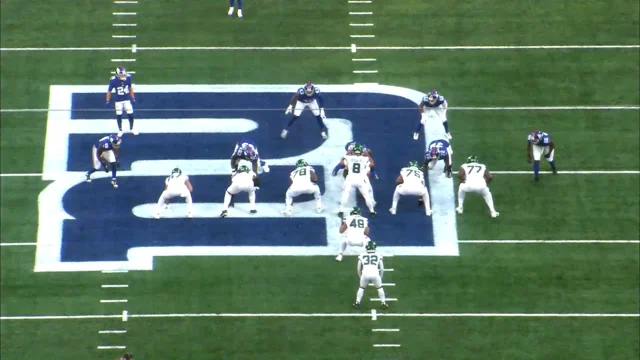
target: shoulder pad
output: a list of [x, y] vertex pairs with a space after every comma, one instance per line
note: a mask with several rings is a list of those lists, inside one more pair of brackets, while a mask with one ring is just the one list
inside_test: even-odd
[[316, 94], [319, 94], [320, 93], [320, 89], [317, 87], [315, 87], [314, 90]]
[[114, 76], [111, 77], [110, 80], [115, 80], [116, 78], [115, 74]]
[[305, 92], [303, 88], [299, 88], [297, 92], [297, 93], [301, 95], [305, 94]]
[[444, 97], [440, 95], [438, 98], [439, 101], [445, 101], [445, 98]]

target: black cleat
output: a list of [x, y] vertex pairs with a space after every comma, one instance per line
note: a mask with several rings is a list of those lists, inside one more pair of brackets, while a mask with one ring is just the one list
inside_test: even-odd
[[220, 215], [221, 218], [223, 218], [227, 217], [227, 210], [223, 210]]
[[537, 176], [535, 177], [534, 178], [534, 183], [537, 183], [535, 184], [539, 183], [539, 177]]
[[332, 172], [332, 176], [335, 176], [333, 177], [337, 176], [338, 172], [338, 170], [333, 170]]
[[354, 307], [352, 308], [359, 309], [360, 309], [360, 304], [359, 302], [355, 302], [352, 306]]
[[250, 210], [250, 214], [256, 214], [257, 212], [257, 210], [253, 209], [255, 210]]
[[383, 303], [379, 306], [381, 307], [379, 308], [383, 310], [388, 309], [389, 306], [387, 305], [389, 304]]
[[424, 205], [424, 200], [421, 198], [419, 198], [418, 201], [418, 207], [423, 207]]
[[370, 212], [370, 216], [372, 217], [376, 217], [377, 215], [378, 214], [374, 211], [375, 212]]
[[556, 168], [551, 169], [553, 170], [553, 175], [557, 175], [558, 173]]
[[84, 180], [88, 183], [90, 183], [92, 180], [90, 176], [91, 175], [87, 173], [85, 174], [86, 180]]

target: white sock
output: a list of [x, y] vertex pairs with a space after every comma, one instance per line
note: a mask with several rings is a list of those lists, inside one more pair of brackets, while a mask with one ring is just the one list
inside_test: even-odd
[[285, 199], [286, 210], [291, 210], [292, 206], [293, 198], [290, 194], [290, 192], [289, 190], [286, 192]]
[[426, 191], [422, 198], [424, 203], [425, 209], [430, 211], [431, 209], [430, 203], [430, 199], [428, 191]]
[[255, 190], [254, 190], [249, 193], [249, 196], [250, 210], [255, 210], [256, 207], [255, 206], [256, 195]]
[[347, 243], [346, 241], [342, 241], [341, 246], [341, 248], [339, 254], [342, 255], [346, 249], [347, 247]]
[[360, 303], [364, 294], [365, 289], [364, 289], [360, 287], [357, 292], [356, 302], [359, 303]]
[[458, 207], [462, 208], [463, 206], [464, 201], [465, 197], [465, 192], [460, 188], [459, 187], [458, 194]]
[[399, 201], [400, 197], [400, 195], [397, 188], [396, 189], [393, 195], [392, 206], [391, 208], [395, 210], [397, 209], [397, 205]]
[[191, 213], [193, 212], [193, 205], [192, 200], [191, 193], [189, 192], [185, 199], [187, 206], [188, 212]]
[[227, 190], [225, 193], [224, 201], [223, 210], [228, 210], [228, 208], [232, 198], [232, 196]]
[[377, 289], [378, 294], [381, 301], [381, 303], [383, 303], [387, 300], [386, 299], [385, 293], [382, 287], [381, 287]]
[[483, 196], [486, 203], [492, 213], [496, 211], [495, 210], [492, 195], [489, 190], [486, 192], [488, 193]]
[[339, 212], [345, 212], [344, 206], [345, 206], [349, 199], [349, 191], [346, 189], [344, 189], [342, 194], [341, 201], [340, 205]]
[[321, 196], [319, 189], [314, 193], [314, 197], [316, 201], [316, 206], [317, 208], [321, 208], [322, 207], [322, 203]]

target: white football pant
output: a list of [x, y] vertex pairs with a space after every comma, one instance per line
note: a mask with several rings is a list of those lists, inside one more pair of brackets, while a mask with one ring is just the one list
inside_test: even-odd
[[427, 188], [419, 184], [401, 184], [396, 187], [393, 197], [392, 204], [391, 208], [395, 211], [397, 209], [397, 205], [401, 195], [404, 196], [410, 195], [411, 196], [418, 196], [422, 198], [424, 202], [425, 211], [431, 211], [429, 194]]
[[549, 146], [532, 145], [532, 147], [533, 159], [536, 161], [540, 161], [541, 157], [544, 156], [549, 155], [549, 157], [544, 159], [550, 162], [553, 161], [555, 149], [551, 151]]
[[375, 202], [372, 187], [367, 177], [355, 177], [347, 176], [344, 183], [344, 187], [341, 199], [340, 208], [340, 212], [345, 212], [345, 206], [348, 201], [351, 194], [356, 189], [361, 193], [370, 212], [374, 212]]
[[241, 192], [247, 192], [249, 196], [250, 211], [256, 209], [255, 205], [256, 195], [255, 187], [253, 183], [253, 180], [247, 177], [246, 180], [244, 179], [233, 181], [226, 191], [224, 199], [224, 203], [223, 210], [228, 210], [229, 205], [233, 196]]
[[163, 206], [171, 199], [176, 197], [180, 197], [184, 198], [187, 205], [187, 209], [188, 213], [193, 213], [192, 198], [191, 193], [185, 185], [180, 187], [169, 187], [161, 193], [157, 205], [157, 213], [159, 214]]
[[292, 208], [293, 198], [303, 194], [313, 194], [316, 201], [316, 208], [318, 209], [322, 208], [320, 188], [317, 184], [309, 183], [293, 183], [289, 188], [286, 193], [285, 200], [286, 207], [286, 211], [291, 211]]
[[308, 103], [297, 101], [293, 112], [294, 116], [300, 116], [302, 112], [305, 108], [309, 108], [312, 112], [314, 116], [319, 116], [320, 114], [320, 109], [316, 100], [314, 100]]
[[[97, 149], [94, 144], [92, 148], [92, 156], [91, 154], [93, 167], [96, 170], [101, 168], [102, 164], [102, 163], [98, 157], [97, 153]], [[115, 154], [113, 150], [108, 150], [103, 152], [101, 157], [108, 163], [110, 164], [116, 162], [116, 158]]]
[[133, 108], [130, 100], [126, 100], [126, 101], [115, 102], [115, 109], [116, 115], [122, 115], [123, 113], [123, 107], [127, 114], [132, 114], [133, 112]]
[[495, 212], [494, 204], [493, 200], [492, 195], [486, 183], [482, 182], [474, 183], [466, 182], [460, 184], [458, 192], [458, 207], [463, 208], [465, 196], [467, 192], [477, 193], [481, 195], [484, 199], [491, 213]]

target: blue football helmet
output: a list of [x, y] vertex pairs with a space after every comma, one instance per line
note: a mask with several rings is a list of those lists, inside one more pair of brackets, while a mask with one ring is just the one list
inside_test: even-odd
[[438, 94], [437, 90], [433, 90], [428, 94], [427, 99], [428, 103], [431, 104], [435, 104], [437, 101], [439, 97], [439, 92]]
[[116, 71], [115, 72], [117, 77], [121, 80], [125, 80], [127, 77], [127, 72], [125, 68], [123, 67], [117, 67]]
[[311, 96], [314, 94], [315, 90], [315, 88], [313, 84], [309, 81], [305, 84], [304, 89], [304, 91], [307, 96]]
[[117, 134], [113, 134], [109, 136], [109, 141], [112, 145], [115, 148], [119, 148], [121, 144], [122, 140], [118, 136]]

